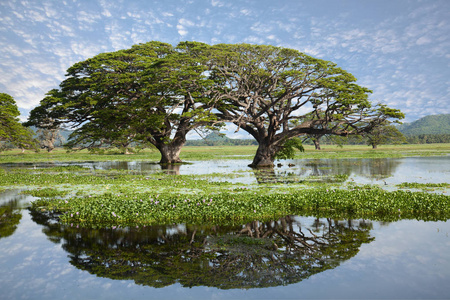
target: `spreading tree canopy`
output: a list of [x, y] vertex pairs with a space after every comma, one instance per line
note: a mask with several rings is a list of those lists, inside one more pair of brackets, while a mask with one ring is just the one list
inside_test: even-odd
[[[29, 124], [41, 127], [56, 127], [69, 124], [75, 129], [68, 146], [98, 147], [105, 144], [137, 142], [152, 143], [161, 153], [161, 163], [173, 163], [180, 162], [179, 154], [189, 131], [201, 128], [214, 128], [224, 122], [231, 122], [254, 137], [259, 145], [251, 166], [272, 166], [278, 152], [292, 148], [292, 138], [307, 134], [345, 136], [370, 132], [373, 128], [389, 119], [403, 118], [403, 114], [399, 110], [391, 109], [384, 105], [372, 105], [368, 98], [371, 91], [358, 85], [354, 76], [338, 67], [333, 63], [308, 56], [296, 50], [272, 46], [241, 44], [221, 44], [213, 46], [195, 42], [183, 42], [175, 47], [161, 42], [151, 42], [137, 45], [129, 49], [108, 53], [104, 53], [74, 65], [68, 69], [67, 79], [62, 82], [59, 89], [51, 91], [31, 113]], [[298, 142], [294, 142], [297, 148], [302, 149]]]
[[378, 124], [389, 118], [402, 118], [403, 114], [398, 110], [389, 108], [383, 105], [372, 106], [368, 98], [371, 91], [356, 84], [354, 76], [338, 67], [333, 63], [308, 56], [296, 50], [271, 46], [239, 44], [237, 45], [216, 45], [214, 60], [211, 66], [211, 75], [217, 85], [218, 98], [226, 104], [219, 107], [221, 119], [232, 122], [255, 138], [260, 143], [251, 166], [272, 166], [276, 154], [290, 138], [305, 134], [332, 134], [345, 136], [369, 131]]
[[69, 147], [81, 146], [87, 148], [99, 147], [107, 144], [112, 145], [130, 142], [152, 143], [161, 153], [161, 163], [172, 163], [181, 162], [179, 155], [188, 132], [199, 127], [209, 127], [219, 124], [211, 111], [215, 103], [206, 95], [210, 81], [205, 74], [206, 64], [202, 63], [205, 44], [190, 42], [181, 43], [176, 47], [161, 42], [150, 42], [136, 45], [129, 49], [108, 53], [103, 53], [87, 60], [75, 64], [68, 69], [67, 79], [62, 82], [59, 89], [52, 90], [30, 114], [28, 125], [35, 125], [39, 127], [49, 127], [68, 126], [75, 129], [68, 144]]
[[[36, 141], [33, 138], [33, 132], [29, 129], [23, 126], [20, 121], [18, 117], [20, 114], [15, 101], [10, 95], [4, 93], [0, 93], [0, 143], [3, 144], [8, 143], [23, 149], [36, 149], [37, 147]], [[0, 148], [4, 145], [0, 145]]]

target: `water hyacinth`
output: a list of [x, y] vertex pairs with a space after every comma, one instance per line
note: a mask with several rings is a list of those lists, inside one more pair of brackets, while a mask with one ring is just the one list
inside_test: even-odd
[[[387, 192], [372, 186], [359, 186], [347, 184], [348, 191], [344, 185], [323, 184], [283, 184], [279, 183], [248, 185], [208, 181], [197, 175], [134, 175], [100, 170], [94, 175], [90, 172], [68, 172], [52, 174], [38, 170], [14, 170], [1, 178], [0, 183], [7, 185], [18, 181], [22, 185], [30, 185], [30, 191], [40, 198], [33, 202], [31, 209], [51, 211], [62, 213], [61, 220], [68, 224], [82, 224], [86, 226], [104, 224], [108, 226], [127, 225], [164, 224], [179, 222], [204, 223], [230, 223], [256, 219], [263, 220], [291, 214], [344, 218], [360, 218], [386, 220], [413, 218], [424, 220], [446, 220], [450, 217], [448, 195], [403, 191]], [[448, 184], [410, 185], [404, 184], [399, 188], [448, 188]]]
[[[39, 207], [47, 205], [64, 213], [61, 217], [62, 222], [82, 222], [86, 227], [90, 224], [121, 224], [126, 225], [167, 224], [177, 222], [204, 223], [215, 222], [239, 222], [256, 219], [262, 220], [271, 219], [281, 216], [295, 214], [309, 215], [334, 218], [359, 218], [381, 220], [392, 220], [412, 218], [427, 220], [446, 220], [450, 215], [450, 203], [449, 196], [423, 193], [415, 193], [402, 191], [390, 192], [372, 188], [355, 191], [339, 189], [313, 189], [282, 191], [278, 192], [267, 190], [255, 195], [253, 191], [238, 193], [221, 192], [210, 195], [190, 195], [190, 202], [176, 194], [167, 193], [159, 195], [159, 200], [154, 202], [150, 200], [136, 201], [132, 199], [151, 199], [157, 196], [146, 193], [131, 192], [128, 196], [111, 194], [91, 197], [87, 203], [83, 198], [71, 198], [69, 208], [66, 204], [59, 206], [55, 200], [40, 200]], [[76, 220], [74, 216], [83, 216]], [[197, 205], [190, 206], [191, 201]]]

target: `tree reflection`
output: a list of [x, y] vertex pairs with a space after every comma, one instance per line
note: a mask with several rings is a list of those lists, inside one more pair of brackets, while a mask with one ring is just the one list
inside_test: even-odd
[[2, 203], [0, 206], [0, 238], [4, 238], [10, 236], [14, 233], [18, 226], [22, 217], [22, 213], [20, 211], [20, 201], [23, 197], [19, 196], [15, 191], [14, 193], [15, 197], [8, 199], [8, 195], [4, 192], [1, 196], [2, 200], [7, 199], [6, 201], [2, 201]]
[[277, 182], [303, 182], [305, 181], [337, 182], [346, 177], [341, 175], [350, 175], [352, 174], [370, 179], [374, 178], [378, 180], [384, 179], [392, 176], [401, 162], [398, 160], [387, 158], [377, 158], [373, 159], [317, 159], [293, 160], [289, 163], [288, 168], [282, 164], [278, 164], [279, 168], [271, 169], [253, 170], [258, 183]]
[[44, 226], [44, 231], [51, 241], [60, 242], [69, 255], [71, 264], [98, 276], [123, 280], [133, 280], [138, 284], [156, 287], [163, 287], [179, 282], [183, 287], [208, 286], [224, 289], [265, 287], [283, 285], [298, 282], [314, 274], [336, 267], [342, 262], [356, 255], [362, 243], [370, 243], [373, 239], [370, 235], [371, 223], [348, 221], [344, 222], [328, 219], [315, 220], [309, 227], [303, 227], [298, 218], [289, 216], [270, 222], [254, 222], [239, 226], [189, 226], [185, 225], [163, 226], [154, 226], [142, 228], [88, 229], [65, 226], [53, 221], [51, 216], [44, 212], [32, 212], [33, 220]]

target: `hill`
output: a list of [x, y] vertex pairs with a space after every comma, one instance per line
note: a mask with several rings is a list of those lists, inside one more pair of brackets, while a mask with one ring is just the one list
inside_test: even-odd
[[252, 139], [231, 139], [224, 135], [213, 132], [208, 135], [203, 139], [197, 140], [187, 140], [185, 145], [188, 146], [221, 146], [242, 145], [257, 145], [257, 144], [256, 140]]
[[399, 131], [406, 135], [417, 135], [446, 134], [450, 133], [450, 114], [441, 114], [439, 115], [432, 115], [426, 116], [422, 118], [411, 123], [405, 123], [398, 126]]

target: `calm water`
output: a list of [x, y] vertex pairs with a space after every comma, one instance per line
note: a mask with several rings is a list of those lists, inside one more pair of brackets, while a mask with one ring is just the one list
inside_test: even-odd
[[[268, 171], [269, 175], [281, 181], [288, 179], [299, 181], [321, 177], [326, 178], [331, 176], [345, 174], [349, 175], [349, 180], [358, 183], [369, 184], [393, 185], [404, 182], [435, 183], [450, 182], [450, 156], [440, 156], [438, 157], [418, 157], [396, 158], [364, 159], [303, 159], [282, 161], [281, 166], [277, 166], [272, 170]], [[0, 168], [39, 168], [43, 167], [77, 165], [96, 170], [127, 170], [132, 173], [143, 174], [150, 174], [162, 171], [173, 174], [188, 175], [192, 174], [209, 176], [215, 180], [225, 180], [236, 183], [253, 184], [259, 181], [261, 175], [247, 166], [249, 161], [243, 160], [217, 160], [215, 161], [195, 161], [189, 164], [162, 167], [154, 162], [137, 161], [133, 162], [115, 161], [100, 162], [48, 163], [32, 163], [0, 164]], [[233, 174], [228, 178], [214, 177], [214, 174]]]
[[[26, 208], [33, 197], [18, 194], [18, 190], [0, 193], [0, 205], [8, 221], [0, 224], [0, 299], [231, 299], [368, 298], [450, 299], [450, 223], [407, 220], [391, 223], [383, 223], [366, 220], [344, 220], [338, 221], [298, 216], [291, 216], [265, 223], [256, 222], [228, 227], [217, 224], [202, 227], [180, 224], [139, 228], [105, 228], [94, 230], [62, 226], [50, 215], [32, 213]], [[390, 186], [400, 182], [449, 182], [450, 161], [448, 157], [370, 160], [315, 160], [290, 162], [296, 166], [275, 168], [273, 176], [280, 180], [287, 177], [299, 179], [345, 173], [354, 181], [380, 184]], [[221, 172], [244, 174], [231, 180], [256, 182], [258, 177], [247, 169], [242, 161], [197, 162], [191, 165], [183, 165], [176, 172], [183, 173], [210, 174]], [[139, 162], [125, 164], [127, 169], [142, 172], [160, 171], [157, 165]], [[124, 168], [123, 163], [111, 164], [85, 163], [92, 168]]]

